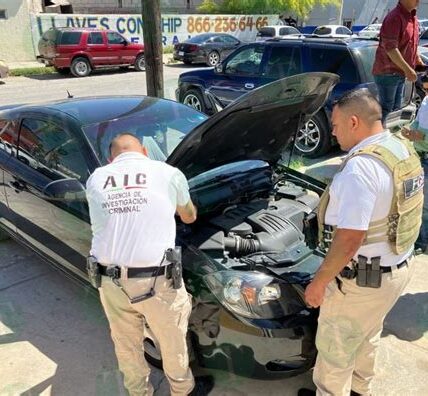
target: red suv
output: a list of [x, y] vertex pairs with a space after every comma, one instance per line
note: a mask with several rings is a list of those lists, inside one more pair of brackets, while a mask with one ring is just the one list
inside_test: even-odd
[[48, 65], [52, 65], [59, 73], [64, 74], [70, 72], [77, 77], [84, 77], [89, 75], [93, 69], [109, 67], [127, 67], [133, 65], [137, 71], [141, 71], [145, 69], [144, 47], [142, 44], [132, 43], [115, 31], [98, 29], [76, 28], [51, 28], [42, 35], [38, 45], [40, 56], [37, 57], [39, 61]]

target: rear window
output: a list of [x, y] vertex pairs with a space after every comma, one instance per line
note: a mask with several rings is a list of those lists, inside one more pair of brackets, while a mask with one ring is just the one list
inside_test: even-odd
[[313, 33], [313, 34], [322, 35], [328, 35], [332, 33], [332, 32], [331, 28], [325, 27], [319, 27], [321, 28], [316, 28]]
[[63, 45], [75, 45], [79, 44], [82, 32], [63, 32], [61, 36], [61, 39], [60, 44]]
[[275, 35], [275, 30], [274, 28], [270, 28], [264, 27], [265, 28], [261, 28], [258, 33], [257, 36], [262, 37], [274, 37]]
[[356, 65], [354, 63], [350, 52], [346, 49], [336, 49], [316, 48], [312, 48], [311, 53], [312, 71], [319, 71], [332, 73], [340, 75], [340, 83], [353, 83], [351, 84], [359, 83], [359, 78]]
[[279, 33], [279, 35], [299, 34], [300, 33], [298, 29], [291, 27], [287, 27], [283, 28], [280, 28]]
[[372, 69], [375, 57], [377, 46], [366, 46], [368, 47], [363, 47], [353, 50], [354, 53], [359, 60], [365, 75], [365, 81], [372, 82], [374, 81], [372, 73]]
[[41, 40], [44, 42], [51, 44], [55, 44], [58, 36], [59, 36], [59, 31], [54, 29], [49, 29], [49, 30], [43, 33]]
[[203, 34], [202, 35], [198, 35], [191, 38], [186, 41], [188, 43], [199, 43], [197, 44], [203, 43], [207, 40], [211, 38], [212, 37], [211, 35]]

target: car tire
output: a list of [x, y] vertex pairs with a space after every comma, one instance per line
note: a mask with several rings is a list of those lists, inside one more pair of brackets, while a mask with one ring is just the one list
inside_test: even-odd
[[160, 352], [156, 347], [152, 340], [148, 338], [145, 338], [143, 342], [144, 344], [144, 355], [146, 360], [153, 366], [161, 370], [163, 370], [163, 364]]
[[212, 51], [208, 53], [206, 63], [209, 66], [213, 67], [217, 65], [220, 61], [220, 54], [216, 51]]
[[72, 62], [71, 67], [70, 69], [72, 74], [76, 77], [84, 77], [88, 76], [91, 72], [92, 68], [88, 59], [83, 57], [76, 57]]
[[135, 61], [134, 66], [137, 71], [144, 71], [145, 69], [145, 58], [144, 54], [139, 54], [141, 55], [138, 55]]
[[197, 110], [201, 112], [206, 113], [207, 109], [204, 100], [202, 93], [197, 89], [188, 89], [190, 90], [186, 91], [182, 98], [182, 103]]
[[328, 152], [331, 148], [331, 135], [328, 123], [323, 113], [317, 112], [305, 125], [305, 126], [298, 131], [295, 142], [295, 151], [301, 155], [310, 158], [316, 158], [321, 156]]
[[70, 68], [60, 68], [54, 67], [55, 71], [59, 74], [62, 75], [66, 75], [70, 73]]

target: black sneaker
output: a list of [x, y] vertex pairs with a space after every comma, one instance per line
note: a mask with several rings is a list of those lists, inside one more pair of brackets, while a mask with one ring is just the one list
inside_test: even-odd
[[212, 376], [206, 375], [208, 376], [203, 376], [195, 377], [195, 386], [194, 388], [189, 395], [190, 396], [203, 396], [208, 395], [211, 390], [213, 389], [214, 385], [214, 379]]
[[309, 389], [305, 388], [302, 388], [298, 390], [298, 396], [316, 396], [316, 391], [314, 390]]

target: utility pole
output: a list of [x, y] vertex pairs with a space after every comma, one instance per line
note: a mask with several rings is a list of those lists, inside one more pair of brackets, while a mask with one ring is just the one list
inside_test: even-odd
[[144, 49], [145, 58], [147, 94], [149, 96], [160, 97], [164, 97], [163, 69], [162, 46], [161, 18], [160, 7], [160, 0], [141, 0], [142, 19], [143, 23]]

